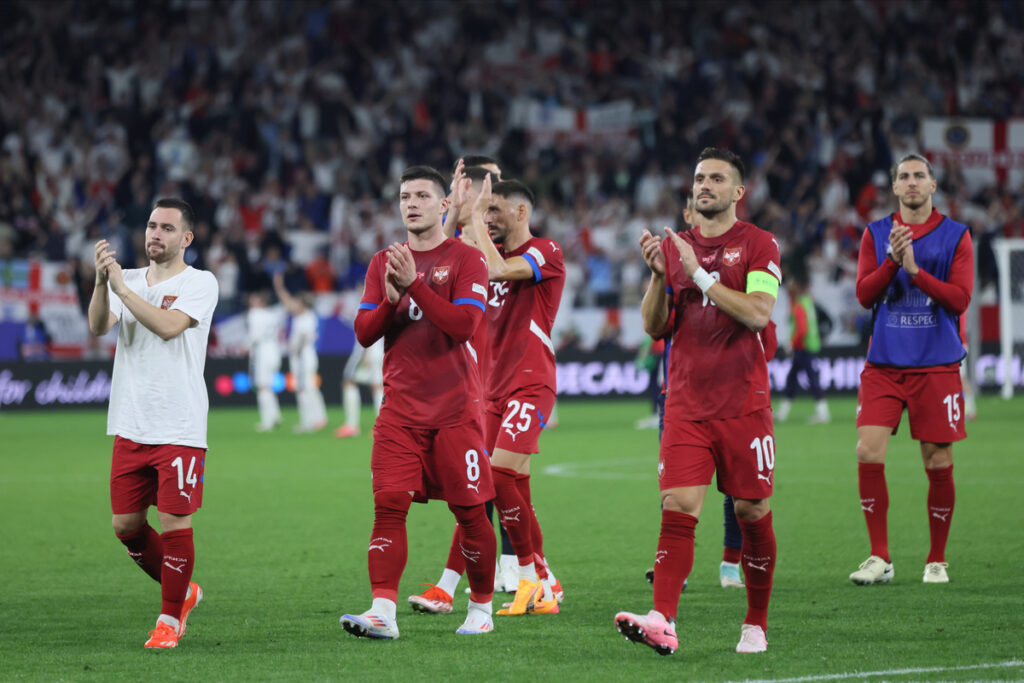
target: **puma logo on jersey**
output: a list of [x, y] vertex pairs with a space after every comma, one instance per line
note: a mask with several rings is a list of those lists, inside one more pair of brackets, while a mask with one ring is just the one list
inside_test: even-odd
[[702, 256], [701, 259], [702, 266], [706, 266], [710, 267], [714, 262], [717, 256], [717, 251], [716, 251], [709, 254]]
[[471, 489], [473, 490], [478, 494], [480, 494], [479, 488], [480, 482], [475, 483], [477, 484], [469, 483], [467, 483], [467, 489]]
[[513, 432], [510, 428], [506, 427], [504, 430], [511, 438], [514, 442], [520, 432]]
[[371, 539], [368, 549], [368, 552], [375, 549], [379, 550], [383, 552], [392, 544], [392, 540], [387, 538], [381, 537]]
[[179, 491], [179, 494], [184, 497], [190, 502], [191, 502], [191, 493], [187, 493], [184, 491]]
[[773, 484], [771, 478], [773, 473], [770, 472], [766, 475], [759, 473], [757, 474], [757, 478], [766, 481], [769, 485]]
[[182, 562], [179, 566], [175, 566], [166, 561], [163, 564], [169, 568], [179, 573], [183, 574], [183, 568], [187, 562]]

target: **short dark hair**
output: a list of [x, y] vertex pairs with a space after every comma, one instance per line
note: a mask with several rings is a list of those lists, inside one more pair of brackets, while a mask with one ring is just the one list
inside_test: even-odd
[[697, 159], [697, 164], [705, 160], [718, 160], [725, 161], [736, 169], [738, 173], [740, 182], [743, 182], [745, 175], [745, 166], [739, 156], [727, 149], [714, 147], [706, 147], [700, 154]]
[[517, 180], [504, 180], [493, 185], [492, 190], [492, 194], [499, 195], [508, 199], [514, 197], [520, 197], [528, 202], [532, 210], [535, 204], [535, 196], [528, 186]]
[[176, 209], [180, 211], [182, 217], [183, 227], [184, 231], [192, 231], [195, 223], [195, 217], [193, 209], [187, 202], [180, 198], [176, 197], [164, 197], [156, 199], [153, 208], [167, 208]]
[[410, 167], [404, 170], [400, 177], [400, 185], [410, 181], [420, 179], [430, 180], [437, 185], [439, 191], [439, 195], [443, 198], [447, 196], [447, 189], [442, 175], [435, 168], [424, 165], [420, 165]]
[[927, 169], [930, 178], [934, 179], [935, 175], [931, 164], [927, 158], [918, 153], [908, 153], [899, 159], [890, 169], [890, 178], [892, 183], [895, 183], [899, 166], [903, 163], [911, 160], [923, 162]]
[[[475, 154], [471, 155], [466, 155], [461, 158], [465, 168], [481, 166], [488, 164], [492, 164], [500, 168], [500, 165], [497, 160], [490, 156], [479, 154]], [[458, 158], [453, 167], [453, 172], [458, 166]]]
[[499, 182], [499, 178], [492, 172], [480, 166], [475, 166], [464, 169], [464, 174], [474, 182], [482, 182], [489, 175], [493, 184], [497, 184]]

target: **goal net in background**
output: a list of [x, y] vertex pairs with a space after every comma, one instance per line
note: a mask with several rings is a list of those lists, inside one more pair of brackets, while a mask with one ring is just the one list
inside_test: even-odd
[[995, 239], [994, 248], [998, 270], [998, 282], [1000, 338], [1000, 361], [997, 371], [997, 380], [1001, 385], [1002, 396], [1007, 399], [1012, 397], [1015, 385], [1024, 382], [1022, 375], [1022, 357], [1024, 357], [1024, 238]]

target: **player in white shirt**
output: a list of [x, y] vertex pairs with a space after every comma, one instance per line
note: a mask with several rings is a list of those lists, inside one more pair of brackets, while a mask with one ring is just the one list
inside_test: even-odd
[[379, 414], [383, 398], [383, 376], [384, 342], [383, 337], [366, 349], [356, 342], [344, 368], [342, 386], [342, 397], [344, 413], [344, 422], [335, 432], [336, 437], [343, 438], [358, 436], [360, 431], [361, 398], [359, 384], [370, 387], [375, 410], [375, 414]]
[[[191, 515], [201, 506], [207, 441], [208, 396], [203, 376], [209, 332], [219, 289], [214, 275], [185, 265], [184, 252], [193, 239], [194, 214], [188, 203], [174, 197], [157, 200], [145, 229], [145, 248], [150, 261], [148, 268], [122, 270], [106, 239], [95, 244], [96, 284], [88, 310], [90, 332], [101, 337], [120, 322], [112, 376], [107, 433], [114, 436], [110, 491], [114, 530], [134, 561], [161, 585], [162, 603], [160, 615], [145, 648], [174, 648], [185, 631], [188, 615], [204, 594], [191, 579], [195, 558]], [[156, 504], [161, 534], [146, 522], [150, 505]]]
[[269, 432], [280, 424], [281, 416], [278, 398], [273, 388], [274, 379], [281, 369], [282, 348], [280, 342], [284, 327], [283, 313], [279, 308], [268, 306], [267, 295], [263, 291], [250, 294], [247, 316], [248, 337], [250, 360], [250, 370], [256, 390], [259, 419], [256, 430], [260, 432]]
[[324, 400], [319, 388], [318, 361], [316, 350], [319, 326], [319, 320], [313, 308], [312, 292], [304, 292], [296, 296], [290, 295], [284, 284], [283, 275], [277, 273], [273, 279], [274, 287], [279, 299], [292, 316], [288, 345], [289, 359], [289, 368], [295, 380], [295, 390], [300, 422], [295, 428], [296, 433], [306, 433], [319, 431], [327, 425], [327, 418]]

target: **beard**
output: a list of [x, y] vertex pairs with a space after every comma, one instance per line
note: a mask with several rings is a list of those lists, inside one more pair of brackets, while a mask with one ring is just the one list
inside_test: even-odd
[[731, 204], [730, 200], [723, 198], [713, 199], [709, 205], [703, 206], [697, 204], [695, 207], [696, 212], [705, 218], [712, 219], [724, 212], [728, 210]]
[[926, 204], [930, 197], [921, 195], [914, 198], [902, 198], [898, 201], [901, 206], [913, 211], [921, 208]]
[[167, 245], [161, 245], [154, 247], [156, 245], [151, 245], [147, 247], [147, 255], [151, 261], [160, 264], [168, 262], [174, 259], [177, 254], [177, 250], [173, 250]]
[[502, 245], [505, 241], [506, 237], [506, 233], [496, 226], [488, 226], [488, 234], [492, 242], [496, 245]]

